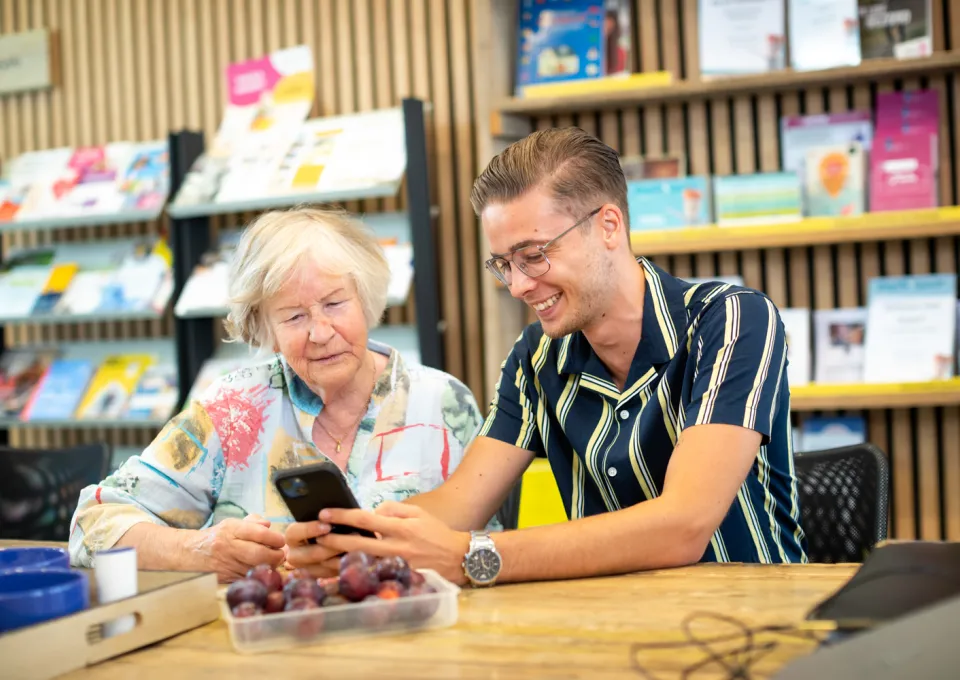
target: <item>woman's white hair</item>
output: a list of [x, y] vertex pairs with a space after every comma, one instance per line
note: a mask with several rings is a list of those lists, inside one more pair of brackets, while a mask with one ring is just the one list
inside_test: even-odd
[[390, 276], [388, 263], [374, 235], [358, 220], [341, 210], [304, 207], [266, 212], [253, 221], [242, 234], [230, 267], [229, 278], [229, 312], [224, 324], [229, 341], [246, 343], [258, 349], [273, 348], [275, 337], [263, 311], [264, 303], [279, 292], [305, 261], [312, 261], [321, 271], [331, 275], [351, 277], [356, 286], [368, 328], [377, 326], [385, 310]]

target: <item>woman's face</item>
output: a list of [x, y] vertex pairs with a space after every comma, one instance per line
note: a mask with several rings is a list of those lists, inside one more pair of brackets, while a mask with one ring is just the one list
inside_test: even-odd
[[275, 351], [279, 352], [298, 376], [317, 393], [335, 391], [351, 382], [365, 361], [368, 331], [360, 299], [352, 278], [348, 276], [335, 276], [323, 272], [308, 260], [300, 266], [276, 295], [265, 303], [264, 312], [276, 338]]

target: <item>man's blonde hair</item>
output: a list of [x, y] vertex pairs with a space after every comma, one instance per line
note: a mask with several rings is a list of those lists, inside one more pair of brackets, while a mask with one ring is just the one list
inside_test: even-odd
[[224, 325], [230, 341], [247, 343], [259, 349], [272, 347], [276, 339], [264, 315], [263, 305], [289, 281], [303, 262], [310, 260], [323, 272], [336, 276], [345, 275], [351, 277], [356, 286], [368, 328], [375, 328], [385, 311], [390, 275], [388, 264], [375, 236], [358, 220], [339, 210], [301, 207], [267, 212], [251, 222], [242, 235], [230, 267], [229, 280], [229, 312]]
[[470, 201], [478, 217], [488, 205], [509, 202], [538, 187], [544, 187], [571, 217], [578, 219], [605, 202], [613, 203], [620, 208], [625, 220], [629, 225], [626, 183], [617, 152], [595, 137], [576, 127], [567, 127], [537, 131], [509, 146], [502, 152], [493, 158], [474, 183]]

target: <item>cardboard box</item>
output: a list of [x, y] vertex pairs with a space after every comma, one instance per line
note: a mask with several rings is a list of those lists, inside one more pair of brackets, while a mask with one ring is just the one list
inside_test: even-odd
[[[99, 604], [92, 570], [80, 570], [88, 573], [91, 591], [90, 608], [82, 612], [0, 635], [0, 658], [2, 662], [2, 677], [6, 680], [30, 679], [43, 680], [92, 665], [171, 637], [216, 620], [220, 615], [217, 598], [218, 583], [215, 574], [176, 572], [140, 571], [138, 577], [139, 595], [105, 605]], [[102, 638], [102, 624], [131, 613], [137, 618], [133, 631], [110, 638]], [[18, 543], [0, 541], [3, 546]]]

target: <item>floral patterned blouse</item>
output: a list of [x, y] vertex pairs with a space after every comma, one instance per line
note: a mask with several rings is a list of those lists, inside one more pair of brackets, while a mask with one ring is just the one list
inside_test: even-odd
[[[83, 489], [72, 521], [69, 548], [73, 565], [91, 568], [94, 553], [112, 547], [133, 524], [146, 521], [177, 528], [201, 529], [231, 517], [240, 519], [253, 512], [280, 526], [293, 521], [271, 480], [274, 472], [328, 459], [313, 445], [312, 424], [324, 405], [278, 354], [271, 359], [226, 375], [169, 421], [143, 453], [131, 458], [100, 484]], [[417, 365], [406, 366], [397, 351], [370, 340], [370, 349], [390, 356], [377, 382], [348, 459], [345, 477], [362, 508], [373, 509], [385, 500], [400, 500], [438, 487], [455, 469], [483, 421], [473, 395], [461, 382], [441, 371]]]

